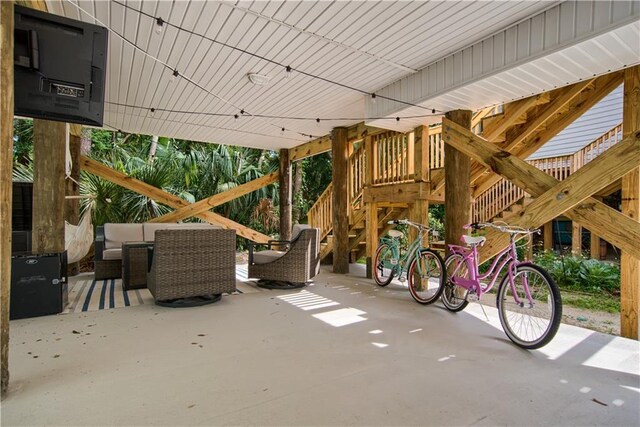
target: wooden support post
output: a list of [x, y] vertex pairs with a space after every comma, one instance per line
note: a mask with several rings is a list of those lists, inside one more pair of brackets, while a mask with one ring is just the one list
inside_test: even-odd
[[600, 254], [600, 244], [601, 240], [599, 236], [595, 233], [590, 231], [590, 258], [598, 260], [601, 259]]
[[333, 167], [332, 171], [333, 191], [333, 273], [344, 274], [349, 273], [349, 269], [348, 202], [348, 190], [347, 185], [348, 163], [347, 129], [340, 127], [333, 129], [331, 134], [332, 144], [332, 161]]
[[[71, 179], [67, 179], [65, 183], [65, 194], [68, 196], [79, 196], [79, 191], [80, 173], [81, 132], [81, 127], [79, 127], [80, 132], [75, 132], [71, 131], [69, 137], [69, 145], [71, 158], [72, 162]], [[79, 224], [80, 214], [80, 199], [69, 199], [65, 201], [65, 220], [72, 224]], [[79, 263], [75, 262], [68, 265], [67, 271], [69, 276], [74, 276], [78, 274], [79, 270]]]
[[65, 246], [64, 204], [65, 186], [65, 155], [66, 123], [35, 119], [33, 127], [34, 177], [33, 182], [32, 247], [34, 252], [39, 253], [63, 251]]
[[[445, 163], [445, 186], [446, 190], [445, 201], [445, 245], [457, 244], [463, 231], [463, 226], [471, 222], [471, 206], [470, 169], [470, 158], [456, 149], [451, 144], [446, 144], [444, 149]], [[445, 113], [446, 118], [466, 129], [471, 129], [472, 112], [468, 110], [455, 110]], [[447, 128], [443, 126], [443, 139], [447, 141], [455, 137], [450, 134]]]
[[429, 131], [427, 126], [420, 126], [414, 130], [414, 180], [417, 182], [428, 182], [430, 178], [429, 159]]
[[572, 254], [575, 256], [582, 256], [582, 228], [577, 222], [573, 221], [572, 224]]
[[[376, 203], [365, 203], [365, 226], [366, 232], [365, 236], [366, 248], [366, 278], [372, 278], [372, 265], [374, 253], [376, 249], [378, 240], [378, 226], [377, 207]], [[365, 172], [364, 185], [365, 189], [372, 186], [374, 181], [375, 171], [377, 164], [377, 153], [373, 145], [373, 140], [371, 136], [364, 137], [365, 157]]]
[[[621, 260], [621, 336], [634, 339], [639, 339], [640, 285], [640, 258], [635, 257], [623, 250]], [[640, 66], [635, 66], [624, 70], [623, 126], [623, 136], [640, 133]], [[640, 223], [640, 168], [636, 168], [622, 177], [622, 213]]]
[[12, 189], [13, 139], [14, 95], [13, 79], [14, 61], [13, 57], [14, 9], [13, 2], [0, 2], [0, 305], [1, 309], [0, 318], [0, 371], [1, 383], [0, 387], [2, 398], [6, 394], [9, 382], [9, 314], [11, 271]]
[[545, 251], [549, 250], [553, 250], [553, 221], [548, 221], [550, 222], [545, 223], [543, 227], [543, 247]]
[[292, 224], [291, 223], [292, 213], [291, 204], [292, 206], [291, 185], [291, 164], [289, 160], [289, 149], [281, 149], [279, 155], [279, 188], [280, 210], [280, 224], [279, 228], [281, 240], [290, 240]]

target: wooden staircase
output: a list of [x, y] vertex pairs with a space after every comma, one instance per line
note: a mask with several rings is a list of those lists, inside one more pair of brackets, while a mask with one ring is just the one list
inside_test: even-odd
[[[355, 261], [364, 255], [366, 250], [365, 212], [363, 197], [365, 191], [389, 189], [378, 193], [386, 195], [376, 200], [379, 236], [391, 229], [387, 221], [409, 217], [411, 201], [398, 202], [396, 190], [415, 182], [414, 157], [414, 132], [404, 134], [386, 131], [368, 136], [372, 159], [367, 160], [364, 140], [352, 141], [353, 150], [349, 157], [348, 174], [348, 230], [351, 261]], [[613, 79], [602, 83], [586, 82], [477, 112], [472, 119], [472, 130], [503, 149], [521, 158], [528, 157], [609, 92], [617, 84]], [[473, 192], [472, 221], [487, 222], [497, 219], [505, 221], [525, 208], [531, 201], [530, 196], [514, 184], [497, 176], [478, 163], [472, 162], [471, 181]], [[532, 165], [561, 181], [622, 139], [622, 126], [618, 125], [574, 154], [530, 161]], [[444, 194], [444, 147], [441, 125], [428, 128], [427, 172], [430, 197], [436, 200]], [[308, 223], [320, 229], [323, 241], [320, 258], [325, 259], [333, 251], [332, 222], [332, 208], [333, 186], [329, 185], [308, 213]], [[614, 191], [617, 186], [610, 186], [607, 191]], [[367, 163], [373, 170], [367, 172]]]

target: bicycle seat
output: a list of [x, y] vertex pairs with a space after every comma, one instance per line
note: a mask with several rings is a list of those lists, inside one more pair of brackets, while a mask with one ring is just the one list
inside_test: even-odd
[[403, 235], [404, 234], [400, 231], [396, 230], [390, 230], [389, 229], [388, 234], [391, 238], [401, 238]]
[[483, 245], [487, 238], [483, 236], [479, 236], [475, 237], [466, 235], [462, 235], [462, 241], [466, 244], [470, 246], [479, 245]]

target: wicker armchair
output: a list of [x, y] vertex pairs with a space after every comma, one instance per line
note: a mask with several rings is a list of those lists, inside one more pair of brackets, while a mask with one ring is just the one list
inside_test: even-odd
[[257, 252], [254, 251], [254, 244], [249, 244], [249, 258], [248, 273], [249, 277], [259, 279], [258, 286], [274, 289], [286, 289], [302, 287], [319, 272], [320, 259], [319, 255], [320, 251], [319, 229], [307, 228], [301, 230], [291, 242], [271, 241], [265, 246], [271, 247], [284, 245], [289, 247], [286, 251], [269, 250]]
[[236, 290], [235, 267], [235, 252], [236, 236], [234, 230], [218, 229], [200, 229], [196, 230], [182, 229], [168, 230], [160, 230], [155, 233], [155, 241], [150, 269], [147, 278], [147, 285], [157, 304], [173, 306], [186, 306], [201, 305], [219, 300], [222, 293], [232, 293]]

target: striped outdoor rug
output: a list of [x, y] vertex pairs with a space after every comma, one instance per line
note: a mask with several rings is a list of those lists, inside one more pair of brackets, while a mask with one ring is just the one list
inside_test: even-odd
[[[69, 303], [64, 313], [75, 313], [134, 306], [155, 303], [151, 294], [147, 288], [124, 291], [121, 279], [112, 279], [96, 280], [87, 275], [87, 279], [72, 280], [69, 286]], [[236, 270], [236, 291], [232, 295], [264, 291], [257, 287], [253, 282], [248, 280], [247, 265], [237, 265]]]

